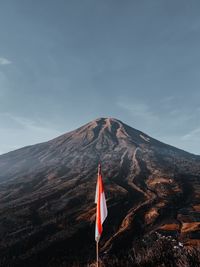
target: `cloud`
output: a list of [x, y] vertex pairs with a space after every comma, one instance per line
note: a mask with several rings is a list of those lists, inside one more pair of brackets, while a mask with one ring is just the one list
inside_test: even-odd
[[140, 127], [140, 129], [150, 131], [152, 128], [153, 123], [155, 125], [159, 123], [160, 121], [160, 119], [158, 115], [152, 111], [150, 107], [145, 103], [139, 102], [132, 102], [132, 103], [124, 101], [120, 101], [117, 103], [118, 107], [119, 107], [124, 110], [127, 111], [134, 121], [134, 122], [136, 125], [136, 127]]
[[48, 136], [53, 134], [55, 136], [61, 134], [60, 132], [55, 129], [53, 129], [45, 122], [43, 122], [39, 120], [37, 121], [27, 118], [11, 114], [12, 113], [4, 113], [11, 121], [16, 123], [17, 127], [18, 125], [20, 130], [21, 129], [32, 132], [33, 133], [43, 134]]
[[200, 127], [198, 127], [194, 129], [181, 137], [181, 138], [183, 141], [187, 141], [192, 139], [193, 140], [199, 140], [200, 142]]
[[0, 57], [0, 65], [8, 65], [12, 63], [11, 61], [3, 57]]
[[24, 146], [30, 145], [47, 141], [58, 136], [62, 134], [62, 132], [56, 129], [48, 123], [40, 120], [35, 120], [15, 115], [10, 113], [5, 112], [0, 114], [0, 122], [1, 126], [0, 137], [1, 142], [0, 149], [0, 154], [8, 152]]

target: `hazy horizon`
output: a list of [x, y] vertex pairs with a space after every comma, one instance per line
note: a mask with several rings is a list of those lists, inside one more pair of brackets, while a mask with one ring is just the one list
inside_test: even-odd
[[10, 0], [0, 2], [0, 126], [0, 154], [29, 145], [46, 141], [79, 127], [88, 122], [99, 117], [114, 117], [135, 128], [163, 142], [195, 154], [200, 154], [200, 92], [199, 88], [200, 80], [200, 56], [199, 52], [200, 38], [200, 19], [199, 14], [200, 2], [195, 0], [144, 1], [92, 0], [55, 1], [51, 0], [38, 1], [28, 0], [16, 1]]

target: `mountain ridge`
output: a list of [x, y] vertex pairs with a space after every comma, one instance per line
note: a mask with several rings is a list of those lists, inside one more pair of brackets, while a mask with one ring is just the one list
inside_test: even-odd
[[[200, 228], [200, 162], [199, 157], [161, 142], [113, 118], [99, 118], [77, 129], [46, 142], [20, 149], [0, 156], [0, 251], [5, 257], [7, 264], [32, 265], [36, 264], [37, 260], [34, 255], [40, 256], [40, 264], [49, 264], [54, 261], [53, 266], [61, 266], [55, 263], [60, 257], [67, 262], [71, 262], [82, 259], [86, 261], [86, 257], [95, 257], [91, 251], [95, 251], [94, 244], [94, 230], [95, 212], [94, 197], [96, 184], [97, 166], [100, 160], [102, 164], [102, 169], [105, 185], [109, 214], [104, 226], [105, 230], [102, 237], [102, 251], [108, 255], [119, 252], [122, 246], [124, 250], [131, 248], [135, 241], [141, 239], [146, 235], [157, 232], [166, 235], [171, 235], [185, 245], [200, 244], [199, 234]], [[14, 251], [15, 261], [9, 258], [9, 254]], [[78, 237], [83, 241], [79, 244]]]
[[[166, 149], [171, 151], [175, 154], [180, 154], [184, 157], [191, 157], [198, 160], [198, 156], [161, 142], [149, 136], [144, 133], [129, 126], [116, 119], [110, 118], [99, 118], [88, 123], [74, 130], [52, 139], [49, 141], [26, 147], [1, 155], [0, 156], [0, 165], [2, 173], [0, 175], [0, 182], [10, 177], [9, 172], [7, 176], [9, 166], [15, 166], [17, 161], [17, 157], [23, 158], [23, 168], [27, 169], [28, 164], [34, 165], [35, 167], [42, 167], [45, 163], [45, 156], [47, 159], [49, 165], [49, 160], [53, 164], [52, 160], [54, 161], [58, 160], [60, 154], [60, 157], [69, 156], [71, 150], [80, 152], [87, 146], [93, 146], [96, 152], [95, 156], [99, 155], [98, 148], [101, 150], [101, 154], [106, 153], [106, 146], [121, 146], [121, 148], [130, 146], [135, 148], [139, 147], [143, 149], [154, 146], [158, 149], [162, 148], [162, 150]], [[1, 162], [9, 162], [8, 166]], [[22, 172], [22, 167], [20, 167], [18, 171]], [[28, 157], [29, 158], [30, 163], [28, 163]], [[100, 160], [100, 155], [97, 160]]]
[[87, 126], [93, 126], [99, 121], [103, 121], [107, 120], [111, 122], [117, 122], [127, 127], [131, 128], [136, 131], [140, 133], [140, 134], [157, 141], [168, 146], [172, 147], [177, 149], [195, 156], [200, 157], [200, 155], [192, 153], [180, 148], [178, 148], [169, 144], [159, 140], [159, 141], [157, 139], [153, 138], [149, 135], [140, 130], [137, 130], [137, 129], [130, 126], [125, 123], [124, 124], [121, 120], [111, 117], [100, 117], [98, 118], [93, 120], [87, 123], [82, 126], [78, 127], [74, 130], [72, 130], [61, 135], [57, 137], [55, 137], [47, 141], [37, 143], [32, 145], [28, 145], [20, 148], [18, 148], [14, 150], [1, 154], [0, 157], [12, 152], [13, 152], [25, 149], [25, 148], [29, 148], [34, 146], [44, 144], [48, 142], [50, 142], [54, 140], [59, 138], [63, 138], [65, 136], [69, 134], [72, 134], [77, 131], [81, 129], [86, 127]]

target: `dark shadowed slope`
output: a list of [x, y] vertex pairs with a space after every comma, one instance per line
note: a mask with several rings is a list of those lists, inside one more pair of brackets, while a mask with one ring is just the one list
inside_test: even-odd
[[200, 161], [199, 157], [162, 143], [137, 130], [130, 127], [115, 119], [107, 118], [100, 118], [74, 131], [63, 135], [48, 142], [23, 148], [0, 156], [0, 250], [2, 265], [31, 266], [37, 263], [40, 266], [61, 266], [62, 262], [84, 261], [95, 256], [94, 231], [95, 209], [94, 200], [97, 166], [98, 162], [101, 162], [104, 176], [109, 215], [106, 221], [104, 234], [102, 238], [102, 252], [113, 253], [132, 246], [133, 241], [140, 239], [147, 233], [159, 232], [166, 235], [170, 234], [177, 238], [186, 245], [194, 245], [199, 244], [200, 238]]

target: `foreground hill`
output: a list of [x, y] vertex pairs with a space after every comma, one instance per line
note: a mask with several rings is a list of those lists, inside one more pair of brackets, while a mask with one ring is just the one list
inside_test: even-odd
[[94, 199], [98, 162], [101, 162], [104, 179], [109, 214], [104, 226], [104, 233], [101, 240], [101, 256], [107, 258], [111, 255], [117, 255], [131, 249], [135, 245], [140, 246], [147, 236], [158, 237], [171, 236], [177, 243], [187, 247], [200, 245], [200, 157], [162, 143], [139, 131], [115, 119], [107, 118], [101, 118], [87, 124], [80, 128], [47, 142], [23, 148], [0, 156], [0, 253], [1, 257], [0, 266], [72, 266], [73, 261], [82, 265], [89, 260], [93, 260], [95, 256], [94, 230], [95, 212]]

